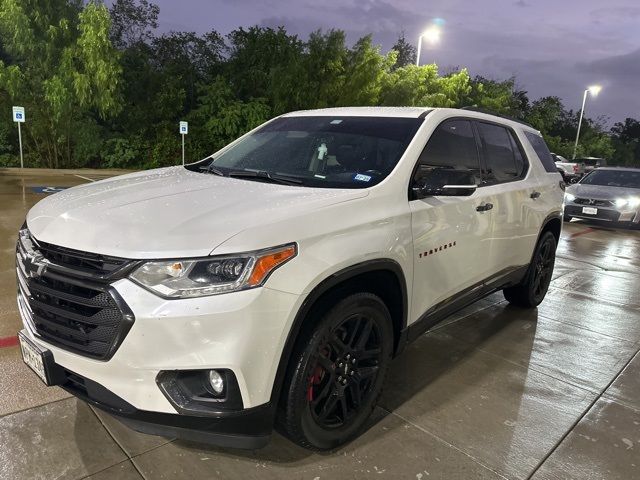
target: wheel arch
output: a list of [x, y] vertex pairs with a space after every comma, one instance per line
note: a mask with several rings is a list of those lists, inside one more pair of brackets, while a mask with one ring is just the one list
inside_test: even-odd
[[286, 378], [292, 354], [300, 336], [313, 324], [313, 320], [330, 305], [332, 300], [355, 292], [366, 291], [376, 294], [385, 302], [392, 316], [394, 336], [394, 352], [398, 351], [403, 331], [406, 329], [408, 313], [408, 298], [406, 281], [403, 270], [397, 261], [390, 259], [375, 259], [350, 266], [330, 275], [321, 282], [306, 296], [295, 317], [282, 350], [280, 359], [271, 393], [271, 402], [275, 407], [279, 404], [283, 386]]
[[542, 236], [545, 232], [550, 231], [554, 236], [556, 240], [556, 244], [560, 243], [559, 242], [562, 229], [563, 216], [562, 212], [558, 211], [548, 215], [544, 221], [537, 239], [536, 245]]

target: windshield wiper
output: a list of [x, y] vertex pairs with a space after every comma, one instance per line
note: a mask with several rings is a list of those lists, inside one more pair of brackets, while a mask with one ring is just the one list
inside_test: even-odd
[[213, 162], [206, 166], [201, 166], [200, 169], [202, 171], [220, 176], [225, 176], [225, 173], [221, 170], [214, 166], [213, 167]]
[[289, 185], [302, 185], [303, 181], [296, 178], [274, 174], [264, 171], [242, 170], [232, 171], [228, 173], [229, 177], [237, 178], [256, 179], [263, 181], [264, 180], [274, 183]]

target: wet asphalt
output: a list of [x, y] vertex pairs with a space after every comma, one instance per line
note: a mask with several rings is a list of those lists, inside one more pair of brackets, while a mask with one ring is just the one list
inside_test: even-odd
[[17, 232], [29, 208], [47, 194], [35, 187], [65, 187], [103, 178], [119, 172], [26, 170], [23, 174], [0, 169], [0, 479], [132, 479], [189, 478], [298, 479], [404, 478], [415, 479], [439, 478], [630, 479], [640, 477], [640, 232], [574, 222], [565, 225], [559, 246], [555, 274], [547, 297], [537, 310], [527, 311], [508, 306], [499, 292], [452, 316], [408, 347], [393, 363], [379, 407], [375, 411], [367, 431], [352, 443], [334, 452], [315, 455], [292, 444], [277, 434], [266, 448], [254, 452], [227, 450], [139, 434], [55, 387], [47, 388], [22, 362], [14, 336], [21, 326], [15, 301], [14, 251]]

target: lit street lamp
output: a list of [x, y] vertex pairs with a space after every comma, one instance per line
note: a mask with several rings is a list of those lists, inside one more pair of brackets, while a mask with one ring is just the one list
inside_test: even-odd
[[438, 25], [433, 25], [419, 35], [418, 46], [416, 60], [416, 65], [419, 66], [422, 47], [423, 38], [427, 40], [427, 44], [434, 45], [440, 42], [441, 30]]
[[573, 160], [576, 157], [581, 127], [586, 101], [588, 93], [591, 93], [592, 96], [597, 96], [600, 91], [602, 87], [598, 85], [594, 85], [585, 89], [580, 114], [578, 126], [573, 155]]

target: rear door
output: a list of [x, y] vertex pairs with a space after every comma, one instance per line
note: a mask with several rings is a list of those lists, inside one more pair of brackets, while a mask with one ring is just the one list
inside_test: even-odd
[[535, 204], [540, 201], [541, 193], [537, 176], [532, 173], [525, 152], [515, 131], [511, 128], [502, 124], [477, 120], [475, 124], [481, 144], [481, 150], [485, 171], [482, 190], [493, 205], [493, 232], [488, 253], [491, 275], [498, 275], [528, 264], [539, 232], [540, 224]]
[[[487, 275], [489, 265], [488, 254], [492, 229], [492, 210], [477, 210], [485, 204], [486, 196], [484, 189], [479, 189], [469, 196], [436, 196], [409, 200], [412, 219], [414, 274], [412, 302], [412, 319], [417, 319], [434, 306], [481, 282]], [[438, 169], [441, 176], [448, 169], [465, 168], [473, 171], [479, 185], [481, 178], [481, 171], [477, 141], [471, 120], [456, 118], [446, 120], [438, 126], [429, 139], [419, 158], [412, 181], [428, 176], [433, 169]]]

